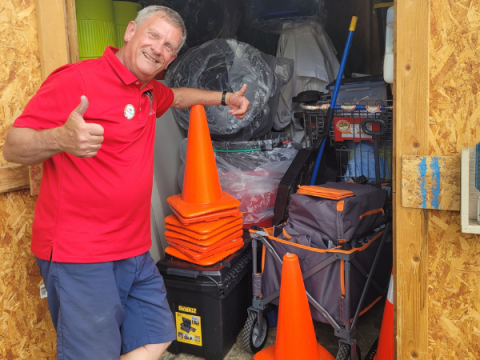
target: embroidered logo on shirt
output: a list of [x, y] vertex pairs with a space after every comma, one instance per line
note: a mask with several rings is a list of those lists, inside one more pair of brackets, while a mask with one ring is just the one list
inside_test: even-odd
[[129, 120], [133, 118], [135, 114], [135, 109], [133, 105], [129, 104], [125, 106], [124, 112], [124, 116]]
[[149, 90], [144, 93], [146, 95], [147, 95], [150, 101], [150, 107], [149, 116], [155, 114], [155, 110], [153, 108], [153, 94], [152, 90]]

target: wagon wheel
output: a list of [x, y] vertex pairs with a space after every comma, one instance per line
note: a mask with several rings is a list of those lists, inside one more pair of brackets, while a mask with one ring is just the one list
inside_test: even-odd
[[[244, 350], [255, 354], [263, 348], [265, 344], [267, 339], [268, 329], [268, 324], [266, 319], [262, 313], [251, 312], [249, 314], [244, 327], [242, 335], [242, 341]], [[257, 316], [263, 316], [263, 325], [261, 329], [259, 328], [257, 320]]]
[[[338, 352], [336, 358], [336, 360], [351, 360], [350, 354], [351, 350], [351, 346], [347, 344], [343, 343], [340, 343], [339, 351]], [[357, 353], [356, 360], [361, 360], [361, 356], [360, 349], [358, 345], [356, 345]]]

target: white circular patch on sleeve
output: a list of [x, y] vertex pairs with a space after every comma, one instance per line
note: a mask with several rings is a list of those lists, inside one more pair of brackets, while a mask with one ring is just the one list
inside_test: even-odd
[[133, 118], [135, 114], [135, 109], [133, 105], [129, 104], [125, 106], [124, 112], [124, 116], [129, 120]]

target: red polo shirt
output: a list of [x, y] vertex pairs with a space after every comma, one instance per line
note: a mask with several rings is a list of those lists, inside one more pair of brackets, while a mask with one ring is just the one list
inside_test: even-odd
[[36, 205], [31, 250], [39, 259], [49, 260], [52, 253], [52, 261], [82, 263], [112, 261], [139, 255], [149, 250], [151, 245], [150, 222], [150, 208], [153, 172], [153, 153], [156, 118], [162, 115], [173, 103], [173, 91], [154, 79], [141, 89], [142, 84], [115, 56], [117, 49], [108, 47], [102, 57], [64, 66], [56, 70], [47, 78], [20, 117], [16, 119], [14, 126], [31, 128], [39, 130], [62, 126], [70, 114], [79, 104], [81, 95], [85, 95], [89, 101], [89, 106], [84, 116], [85, 121], [100, 124], [104, 129], [104, 142], [95, 157], [82, 159], [63, 152], [43, 162], [43, 175], [39, 197]]

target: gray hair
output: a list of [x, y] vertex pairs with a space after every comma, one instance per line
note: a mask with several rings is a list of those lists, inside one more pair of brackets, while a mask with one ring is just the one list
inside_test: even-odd
[[176, 54], [183, 46], [186, 40], [187, 32], [184, 22], [180, 15], [174, 10], [170, 8], [164, 6], [156, 5], [152, 5], [146, 7], [138, 12], [135, 22], [139, 28], [146, 20], [147, 20], [157, 13], [161, 13], [163, 18], [169, 23], [174, 26], [179, 28], [182, 32], [181, 42], [179, 46], [175, 51]]

